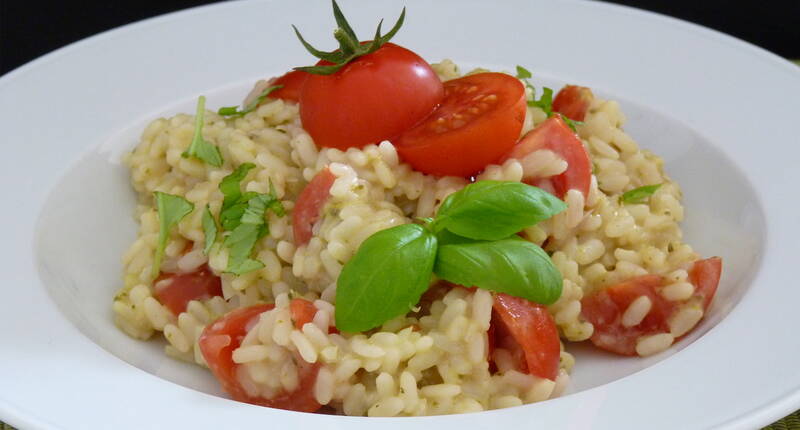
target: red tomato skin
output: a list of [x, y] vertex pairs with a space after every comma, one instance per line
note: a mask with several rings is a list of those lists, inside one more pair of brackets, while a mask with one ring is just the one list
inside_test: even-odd
[[212, 372], [225, 390], [234, 400], [262, 406], [305, 412], [314, 412], [320, 408], [314, 397], [313, 388], [319, 368], [317, 364], [308, 364], [299, 368], [300, 380], [298, 388], [292, 392], [283, 394], [271, 399], [250, 396], [238, 381], [237, 374], [238, 365], [232, 361], [232, 353], [240, 345], [248, 330], [257, 320], [260, 314], [274, 308], [273, 304], [263, 304], [234, 310], [205, 328], [198, 341], [202, 353]]
[[[531, 374], [554, 381], [557, 377], [560, 354], [560, 343], [557, 328], [553, 319], [544, 306], [523, 299], [501, 293], [496, 295], [494, 299], [493, 310], [507, 331], [521, 348], [524, 354], [524, 361], [527, 369], [523, 369]], [[490, 344], [494, 347], [494, 341]]]
[[584, 121], [585, 117], [594, 98], [592, 91], [586, 87], [571, 85], [567, 85], [560, 90], [554, 99], [552, 107], [554, 111], [563, 114], [568, 118], [577, 121]]
[[[578, 137], [558, 115], [551, 117], [526, 134], [508, 153], [507, 158], [521, 159], [533, 152], [540, 149], [547, 149], [554, 152], [568, 163], [567, 171], [549, 178], [555, 191], [556, 196], [563, 199], [569, 189], [575, 189], [579, 191], [587, 198], [591, 184], [591, 162], [587, 151]], [[524, 178], [524, 181], [529, 183], [541, 178]]]
[[321, 210], [327, 202], [330, 196], [330, 190], [336, 178], [327, 167], [317, 173], [299, 195], [292, 213], [292, 218], [294, 239], [296, 246], [301, 246], [307, 244], [310, 240], [313, 234], [313, 226], [318, 221], [321, 216]]
[[313, 303], [307, 300], [300, 298], [291, 299], [290, 306], [290, 313], [297, 329], [301, 330], [306, 323], [312, 322], [317, 310]]
[[[636, 356], [636, 343], [639, 336], [661, 332], [669, 332], [668, 319], [674, 309], [674, 303], [666, 300], [655, 290], [663, 285], [665, 279], [658, 275], [643, 275], [619, 283], [598, 291], [585, 297], [582, 301], [582, 314], [586, 320], [594, 325], [594, 332], [591, 338], [592, 343], [599, 348], [622, 355]], [[623, 326], [621, 320], [624, 313], [630, 304], [640, 296], [646, 296], [651, 300], [652, 306], [651, 310], [639, 325], [631, 327]]]
[[[416, 170], [431, 175], [469, 177], [480, 172], [488, 165], [499, 161], [511, 148], [519, 137], [526, 113], [524, 86], [516, 78], [500, 73], [480, 73], [444, 82], [445, 97], [440, 106], [428, 117], [413, 128], [406, 131], [393, 141], [402, 160], [410, 164]], [[481, 94], [498, 97], [490, 104], [472, 99]], [[466, 117], [464, 125], [458, 125], [456, 114]], [[479, 109], [477, 113], [470, 113], [471, 108]]]
[[270, 86], [281, 85], [284, 87], [275, 90], [270, 93], [268, 97], [275, 99], [280, 99], [297, 103], [300, 99], [300, 93], [305, 82], [309, 75], [307, 72], [296, 70], [292, 70], [281, 76], [270, 80]]
[[695, 291], [694, 296], [701, 298], [704, 311], [708, 309], [715, 295], [721, 275], [722, 269], [722, 260], [719, 256], [696, 261], [690, 269], [688, 274], [689, 280], [695, 287]]
[[309, 75], [300, 93], [300, 115], [303, 126], [318, 146], [345, 149], [352, 147], [361, 147], [393, 138], [413, 126], [431, 113], [442, 100], [444, 92], [441, 82], [428, 63], [412, 51], [391, 43], [386, 43], [377, 51], [357, 58], [334, 74], [328, 75]]
[[[184, 273], [161, 273], [154, 283], [154, 295], [156, 299], [176, 316], [185, 311], [189, 302], [193, 300], [204, 300], [216, 296], [222, 296], [221, 278], [213, 273], [206, 263], [194, 272]], [[162, 284], [161, 282], [169, 279], [170, 283]]]

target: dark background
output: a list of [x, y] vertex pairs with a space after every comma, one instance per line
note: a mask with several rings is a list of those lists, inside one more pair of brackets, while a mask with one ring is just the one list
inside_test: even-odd
[[[110, 1], [99, 3], [75, 1], [41, 2], [21, 0], [0, 0], [0, 75], [52, 50], [94, 34], [138, 20], [190, 7], [215, 2], [210, 0]], [[782, 1], [688, 0], [616, 0], [612, 3], [624, 4], [673, 16], [716, 29], [753, 43], [787, 58], [800, 58], [800, 0]]]

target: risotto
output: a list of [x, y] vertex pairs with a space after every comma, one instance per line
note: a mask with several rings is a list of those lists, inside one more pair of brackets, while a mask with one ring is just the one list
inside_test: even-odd
[[[138, 199], [135, 216], [139, 224], [138, 236], [123, 257], [124, 285], [112, 302], [116, 323], [126, 334], [141, 340], [164, 336], [166, 355], [210, 369], [233, 399], [265, 406], [361, 416], [407, 416], [472, 412], [542, 401], [564, 393], [575, 360], [564, 347], [583, 340], [616, 354], [647, 356], [666, 349], [697, 325], [710, 305], [720, 274], [720, 259], [702, 259], [683, 241], [679, 223], [684, 217], [680, 188], [664, 172], [662, 159], [638, 146], [623, 129], [625, 118], [618, 103], [594, 97], [587, 88], [568, 86], [548, 101], [546, 91], [539, 99], [523, 68], [512, 78], [522, 88], [525, 103], [510, 150], [468, 175], [433, 172], [400, 138], [344, 147], [335, 142], [322, 144], [302, 111], [311, 80], [298, 96], [287, 79], [259, 82], [244, 104], [252, 109], [210, 111], [200, 103], [196, 115], [183, 114], [157, 119], [146, 127], [136, 148], [125, 158]], [[452, 248], [441, 234], [463, 233], [442, 228], [423, 279], [424, 287], [401, 311], [353, 332], [358, 316], [344, 316], [343, 280], [377, 268], [382, 261], [359, 264], [353, 260], [370, 258], [366, 249], [383, 233], [414, 225], [424, 235], [455, 203], [448, 196], [461, 196], [482, 183], [535, 188], [564, 206], [553, 215], [512, 232], [509, 243], [544, 249], [542, 260], [556, 270], [558, 288], [547, 290], [555, 296], [536, 304], [511, 291], [453, 280], [468, 270], [442, 263]], [[480, 69], [463, 76], [452, 61], [429, 65], [444, 85], [444, 107], [459, 80], [487, 74]], [[370, 316], [392, 300], [390, 296], [348, 312]], [[216, 149], [209, 157], [187, 156], [197, 144]], [[559, 133], [571, 136], [579, 145], [565, 151]], [[577, 172], [586, 153], [585, 190]], [[251, 235], [239, 240], [237, 233], [252, 225]]]

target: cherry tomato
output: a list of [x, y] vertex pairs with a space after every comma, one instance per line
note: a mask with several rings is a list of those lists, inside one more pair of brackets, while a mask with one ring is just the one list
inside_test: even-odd
[[[566, 171], [558, 175], [549, 178], [556, 195], [562, 199], [569, 189], [575, 189], [581, 192], [587, 199], [591, 182], [591, 163], [587, 151], [578, 137], [558, 115], [551, 117], [526, 134], [508, 153], [507, 158], [514, 158], [521, 159], [533, 152], [540, 149], [547, 149], [555, 153], [567, 162], [568, 166]], [[525, 182], [535, 184], [538, 178], [524, 178]]]
[[594, 98], [593, 94], [589, 88], [572, 85], [567, 85], [559, 91], [554, 100], [552, 107], [554, 111], [563, 114], [568, 118], [577, 121], [583, 121], [591, 103]]
[[321, 210], [327, 202], [330, 196], [330, 189], [337, 177], [330, 172], [329, 168], [325, 168], [318, 173], [316, 175], [303, 190], [296, 201], [292, 214], [293, 229], [295, 244], [301, 246], [309, 242], [313, 234], [313, 226], [318, 221], [321, 216]]
[[[332, 75], [310, 74], [300, 93], [300, 115], [303, 126], [318, 146], [340, 148], [359, 147], [393, 138], [416, 124], [431, 113], [441, 101], [444, 93], [441, 82], [427, 62], [411, 51], [391, 43], [386, 43], [375, 52], [357, 58]], [[331, 64], [320, 60], [319, 65]]]
[[492, 325], [495, 339], [489, 343], [492, 350], [499, 347], [509, 350], [517, 363], [520, 371], [532, 374], [546, 379], [555, 380], [557, 375], [560, 356], [560, 345], [557, 328], [553, 319], [544, 306], [519, 298], [500, 293], [494, 297]]
[[448, 175], [466, 177], [477, 174], [487, 166], [500, 160], [511, 148], [518, 139], [526, 113], [525, 89], [518, 79], [499, 73], [480, 73], [444, 82], [445, 95], [441, 105], [421, 123], [403, 133], [393, 141], [401, 158], [415, 169], [424, 173], [442, 176]]
[[696, 261], [689, 271], [689, 280], [695, 287], [694, 296], [700, 299], [704, 310], [708, 309], [716, 292], [722, 269], [722, 260], [718, 257], [712, 257], [710, 258]]
[[281, 85], [284, 87], [272, 91], [269, 95], [270, 98], [286, 100], [286, 101], [299, 102], [301, 90], [309, 74], [306, 72], [297, 70], [293, 70], [279, 77], [270, 80], [270, 86]]
[[200, 266], [196, 271], [188, 273], [161, 273], [154, 283], [154, 296], [160, 303], [168, 308], [174, 315], [178, 315], [186, 310], [188, 303], [192, 300], [204, 300], [216, 296], [222, 296], [221, 278], [216, 276], [207, 265]]
[[311, 365], [299, 359], [298, 368], [300, 381], [297, 389], [289, 393], [284, 393], [274, 398], [268, 399], [259, 396], [255, 397], [249, 395], [238, 380], [237, 375], [238, 364], [234, 363], [232, 356], [233, 351], [240, 345], [248, 330], [257, 320], [262, 313], [272, 309], [275, 305], [267, 304], [237, 309], [227, 314], [205, 328], [198, 341], [202, 353], [210, 369], [225, 390], [234, 400], [269, 407], [306, 412], [314, 412], [321, 407], [314, 397], [313, 390], [319, 368], [318, 364]]
[[300, 298], [291, 299], [290, 306], [290, 312], [296, 328], [300, 331], [306, 323], [312, 322], [317, 310], [313, 303], [307, 300]]

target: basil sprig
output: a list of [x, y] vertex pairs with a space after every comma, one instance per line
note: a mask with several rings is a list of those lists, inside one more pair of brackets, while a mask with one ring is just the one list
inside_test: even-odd
[[440, 278], [460, 285], [473, 286], [520, 297], [543, 304], [551, 304], [561, 296], [562, 278], [544, 249], [513, 235], [520, 230], [555, 215], [567, 208], [564, 203], [541, 189], [518, 182], [480, 181], [450, 195], [442, 204], [435, 218], [421, 220], [423, 224], [408, 224], [377, 232], [364, 241], [354, 256], [344, 267], [337, 281], [336, 306], [336, 327], [343, 331], [352, 332], [369, 330], [409, 311], [428, 287], [434, 273]]
[[402, 25], [405, 17], [405, 7], [391, 31], [381, 36], [382, 19], [378, 24], [376, 32], [371, 42], [362, 44], [344, 16], [335, 0], [332, 0], [334, 17], [338, 26], [333, 33], [340, 46], [339, 49], [329, 52], [317, 50], [305, 40], [296, 27], [292, 26], [299, 40], [309, 53], [318, 58], [334, 64], [328, 65], [297, 67], [293, 69], [320, 75], [329, 75], [334, 73], [356, 58], [375, 52], [395, 35]]
[[183, 158], [193, 157], [201, 160], [214, 167], [221, 167], [223, 163], [223, 159], [220, 151], [218, 147], [205, 140], [202, 135], [202, 129], [204, 124], [205, 104], [205, 97], [200, 95], [196, 109], [194, 135], [190, 146], [181, 154]]
[[155, 254], [151, 271], [151, 277], [156, 278], [159, 273], [167, 242], [169, 235], [169, 231], [187, 215], [193, 211], [194, 205], [182, 197], [161, 192], [155, 191], [154, 197], [159, 219], [159, 230], [158, 243]]
[[576, 121], [569, 118], [562, 114], [553, 111], [553, 90], [548, 87], [542, 87], [542, 94], [540, 98], [536, 100], [536, 88], [527, 80], [532, 78], [532, 73], [524, 67], [517, 65], [516, 68], [516, 77], [524, 81], [526, 86], [532, 90], [532, 98], [527, 101], [528, 106], [535, 107], [539, 107], [546, 114], [548, 118], [556, 114], [558, 114], [567, 125], [575, 132], [577, 131], [577, 126], [584, 123], [581, 121]]
[[643, 203], [651, 196], [660, 188], [662, 184], [656, 184], [652, 185], [642, 186], [628, 191], [624, 193], [620, 196], [621, 203], [628, 204]]

